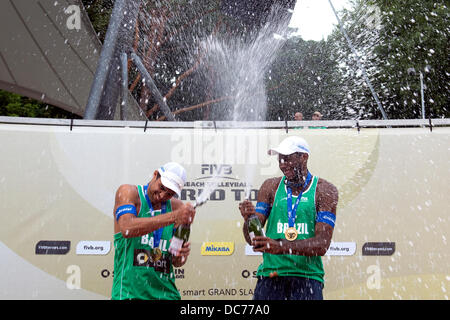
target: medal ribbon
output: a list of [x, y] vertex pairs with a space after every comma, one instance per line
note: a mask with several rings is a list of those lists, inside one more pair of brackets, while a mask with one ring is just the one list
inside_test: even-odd
[[[153, 232], [154, 244], [154, 248], [158, 248], [160, 243], [161, 238], [162, 236], [163, 228], [161, 228], [154, 231]], [[151, 212], [151, 216], [153, 217], [154, 215], [154, 211], [150, 200], [147, 193], [148, 187], [150, 183], [146, 186], [144, 186], [144, 192], [146, 200]], [[166, 204], [165, 202], [161, 204], [161, 214], [167, 213], [166, 212]]]
[[304, 191], [311, 180], [312, 176], [308, 170], [308, 173], [304, 184], [302, 190], [299, 195], [294, 205], [294, 207], [292, 207], [292, 190], [287, 184], [287, 201], [288, 221], [289, 227], [294, 227], [296, 219], [296, 214], [297, 208], [301, 199], [303, 191]]

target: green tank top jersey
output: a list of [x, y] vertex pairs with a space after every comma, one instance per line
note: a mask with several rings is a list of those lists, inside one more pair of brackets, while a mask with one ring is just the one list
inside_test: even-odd
[[[316, 256], [308, 257], [308, 256], [284, 254], [280, 255], [275, 254], [263, 253], [263, 261], [258, 269], [257, 275], [267, 277], [271, 273], [276, 271], [279, 276], [296, 276], [309, 278], [324, 282], [324, 271], [321, 256]], [[297, 240], [300, 240], [314, 237], [315, 231], [316, 210], [315, 203], [315, 196], [318, 178], [314, 176], [310, 185], [304, 193], [297, 208], [295, 226], [298, 232]], [[283, 177], [277, 189], [272, 208], [269, 216], [267, 220], [266, 232], [266, 236], [273, 239], [285, 239], [284, 231], [289, 227], [288, 221], [287, 204], [287, 192], [285, 182], [285, 177]], [[293, 204], [297, 200], [297, 196], [293, 196]]]
[[[173, 224], [163, 228], [161, 239], [159, 245], [163, 256], [157, 261], [153, 261], [150, 254], [154, 244], [153, 232], [140, 237], [128, 238], [124, 238], [120, 232], [114, 235], [114, 245], [115, 249], [114, 262], [114, 276], [112, 290], [112, 300], [134, 299], [157, 300], [180, 300], [181, 298], [175, 284], [175, 277], [172, 264], [172, 256], [168, 251], [173, 232]], [[138, 217], [151, 217], [152, 213], [147, 203], [144, 192], [144, 186], [138, 186], [138, 189], [141, 205]], [[172, 212], [170, 200], [166, 202], [166, 212]], [[160, 210], [153, 212], [154, 216], [161, 214]]]

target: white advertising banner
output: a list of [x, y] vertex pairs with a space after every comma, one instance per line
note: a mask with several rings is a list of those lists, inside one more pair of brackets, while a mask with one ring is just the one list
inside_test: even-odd
[[145, 131], [140, 128], [76, 127], [71, 130], [62, 126], [19, 124], [0, 124], [0, 255], [0, 299], [110, 299], [114, 271], [113, 212], [115, 191], [122, 184], [147, 184], [154, 170], [168, 161], [177, 161], [186, 168], [188, 178], [180, 199], [194, 202], [203, 189], [212, 183], [219, 182], [208, 202], [198, 209], [191, 231], [191, 255], [183, 267], [175, 269], [176, 284], [183, 299], [251, 299], [256, 282], [256, 271], [262, 259], [245, 241], [242, 232], [243, 220], [237, 207], [249, 189], [250, 199], [255, 202], [258, 190], [265, 179], [281, 175], [276, 156], [269, 156], [266, 151], [287, 136], [300, 134], [312, 147], [308, 165], [312, 173], [333, 183], [340, 190], [336, 224], [331, 245], [323, 260], [325, 271], [324, 299], [448, 299], [450, 278], [448, 240], [450, 231], [448, 196], [450, 176], [450, 127], [422, 128], [344, 129], [305, 129], [301, 130], [259, 129], [214, 129], [152, 128]]

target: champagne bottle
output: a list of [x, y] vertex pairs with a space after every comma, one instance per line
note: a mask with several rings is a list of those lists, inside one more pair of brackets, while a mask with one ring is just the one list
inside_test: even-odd
[[179, 251], [180, 251], [184, 243], [188, 241], [190, 234], [190, 225], [179, 225], [176, 229], [171, 241], [170, 247], [169, 247], [168, 251], [172, 254], [176, 256], [179, 255]]
[[251, 241], [253, 241], [253, 238], [256, 236], [265, 236], [265, 234], [264, 230], [258, 217], [254, 214], [249, 217], [247, 222], [248, 226], [248, 231]]

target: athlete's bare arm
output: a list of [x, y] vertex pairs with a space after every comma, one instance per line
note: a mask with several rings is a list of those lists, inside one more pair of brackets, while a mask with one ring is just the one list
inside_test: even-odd
[[166, 214], [153, 217], [144, 217], [146, 218], [137, 217], [133, 214], [129, 213], [121, 215], [118, 221], [115, 216], [115, 213], [118, 207], [128, 204], [136, 206], [136, 211], [139, 212], [141, 204], [139, 198], [137, 187], [132, 185], [125, 184], [119, 187], [116, 193], [114, 211], [114, 229], [115, 233], [121, 232], [124, 238], [138, 237], [144, 235], [171, 224], [179, 225], [180, 224], [188, 224], [192, 222], [195, 212], [191, 204], [182, 205], [175, 205], [176, 209]]

